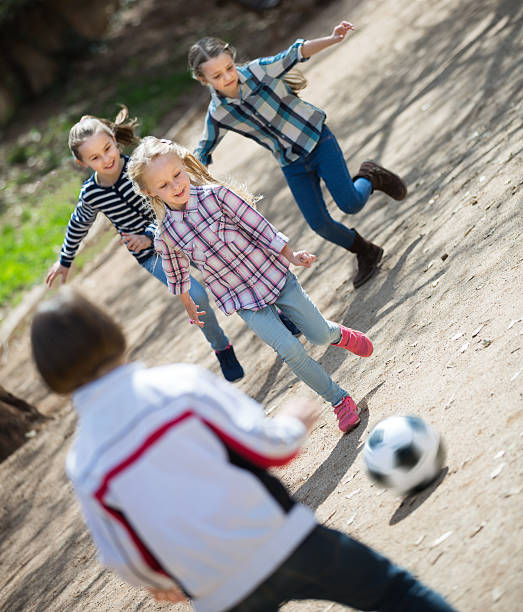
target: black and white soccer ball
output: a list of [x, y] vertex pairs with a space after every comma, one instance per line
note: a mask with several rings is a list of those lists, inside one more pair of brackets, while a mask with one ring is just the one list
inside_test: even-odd
[[383, 487], [392, 489], [401, 494], [408, 494], [416, 492], [424, 488], [436, 478], [442, 469], [445, 459], [445, 450], [443, 442], [439, 434], [421, 418], [414, 416], [391, 416], [378, 423], [371, 432], [365, 445], [363, 455], [367, 471], [370, 478]]

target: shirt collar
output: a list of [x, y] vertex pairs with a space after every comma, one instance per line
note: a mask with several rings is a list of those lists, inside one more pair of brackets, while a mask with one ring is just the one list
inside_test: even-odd
[[183, 222], [186, 215], [197, 210], [199, 205], [199, 201], [197, 195], [196, 189], [194, 185], [191, 185], [189, 198], [185, 209], [181, 210], [174, 210], [170, 208], [164, 204], [165, 213], [166, 213], [164, 221], [168, 219], [177, 222]]
[[115, 368], [100, 378], [86, 384], [74, 391], [72, 398], [73, 405], [76, 411], [80, 416], [92, 408], [95, 403], [101, 403], [102, 399], [106, 394], [106, 388], [115, 388], [122, 384], [122, 381], [129, 378], [137, 371], [146, 368], [141, 362], [135, 362], [121, 365]]
[[220, 105], [225, 103], [230, 104], [237, 104], [241, 103], [244, 97], [245, 91], [245, 84], [247, 80], [247, 75], [244, 74], [240, 66], [237, 70], [239, 82], [239, 91], [240, 95], [239, 98], [235, 98], [224, 96], [217, 91], [217, 90], [210, 86], [211, 93], [211, 97], [213, 101], [216, 105]]
[[118, 184], [125, 178], [127, 178], [127, 168], [130, 157], [121, 154], [120, 157], [123, 158], [123, 165], [119, 175], [117, 179], [113, 185], [109, 186], [100, 185], [96, 179], [96, 171], [91, 176], [92, 180], [96, 186], [102, 189], [112, 189]]

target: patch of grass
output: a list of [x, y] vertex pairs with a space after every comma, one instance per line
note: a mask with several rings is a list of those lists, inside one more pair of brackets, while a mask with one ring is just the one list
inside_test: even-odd
[[[83, 176], [61, 162], [69, 156], [67, 144], [69, 130], [78, 118], [76, 110], [75, 116], [65, 113], [51, 117], [43, 127], [28, 129], [5, 154], [4, 168], [9, 170], [9, 181], [4, 181], [5, 194], [0, 217], [0, 306], [14, 305], [24, 291], [43, 279], [50, 265], [57, 259], [68, 221], [76, 203]], [[156, 72], [136, 78], [126, 77], [115, 84], [111, 93], [84, 111], [104, 117], [115, 117], [119, 103], [126, 103], [132, 115], [140, 119], [140, 133], [144, 135], [152, 133], [166, 114], [172, 109], [177, 98], [196, 84], [184, 67], [180, 64], [169, 72]], [[102, 250], [114, 235], [108, 231], [74, 260], [77, 271]], [[27, 188], [39, 181], [34, 193], [28, 194]]]
[[47, 269], [56, 259], [63, 240], [66, 225], [77, 199], [80, 183], [78, 176], [73, 176], [62, 182], [59, 188], [40, 192], [38, 198], [28, 198], [24, 204], [25, 207], [20, 219], [2, 224], [0, 231], [0, 304], [5, 304], [19, 291], [32, 285], [36, 281], [42, 278]]
[[27, 145], [20, 144], [16, 144], [13, 148], [9, 153], [7, 157], [7, 162], [12, 165], [15, 164], [22, 164], [26, 163], [29, 159], [31, 155], [29, 149]]
[[141, 135], [151, 134], [163, 118], [174, 107], [175, 99], [196, 85], [188, 71], [181, 68], [167, 75], [152, 74], [137, 80], [136, 77], [120, 81], [113, 95], [104, 104], [102, 116], [111, 117], [115, 115], [118, 104], [125, 104], [129, 109], [131, 116], [138, 116], [140, 123], [140, 131]]

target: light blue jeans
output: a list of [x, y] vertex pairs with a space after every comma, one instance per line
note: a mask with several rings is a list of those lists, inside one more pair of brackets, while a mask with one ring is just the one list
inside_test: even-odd
[[300, 341], [288, 331], [279, 318], [277, 307], [297, 326], [311, 343], [318, 345], [325, 345], [340, 342], [341, 333], [338, 325], [325, 319], [302, 288], [294, 274], [289, 271], [284, 287], [275, 303], [259, 310], [242, 309], [237, 311], [251, 330], [275, 350], [291, 369], [295, 375], [327, 401], [334, 405], [349, 393], [333, 381], [321, 365], [308, 355]]
[[[206, 315], [200, 317], [200, 320], [204, 322], [203, 328], [200, 328], [213, 350], [220, 351], [226, 348], [229, 344], [229, 340], [219, 323], [209, 301], [208, 295], [204, 287], [191, 275], [191, 286], [189, 293], [194, 302], [199, 306], [200, 310], [206, 311]], [[160, 258], [155, 253], [146, 260], [140, 263], [144, 268], [157, 279], [165, 285], [168, 285], [167, 281]]]

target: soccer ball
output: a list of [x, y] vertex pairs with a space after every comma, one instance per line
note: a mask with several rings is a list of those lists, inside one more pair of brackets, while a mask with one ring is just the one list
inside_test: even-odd
[[434, 480], [443, 466], [445, 458], [445, 449], [439, 433], [417, 416], [391, 416], [378, 423], [372, 431], [365, 445], [363, 453], [365, 463], [368, 474], [375, 482], [384, 487], [392, 489], [402, 494], [414, 493], [424, 488]]

